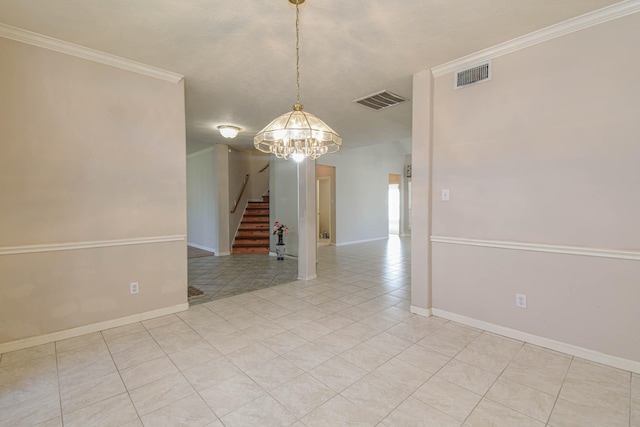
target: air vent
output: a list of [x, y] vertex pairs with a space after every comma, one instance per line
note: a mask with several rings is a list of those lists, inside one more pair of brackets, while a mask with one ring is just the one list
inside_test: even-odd
[[454, 75], [454, 87], [455, 89], [468, 86], [482, 81], [491, 80], [491, 61], [478, 65], [462, 70], [456, 71]]
[[398, 95], [392, 93], [385, 90], [353, 101], [360, 104], [373, 109], [378, 110], [390, 107], [406, 101], [407, 99]]

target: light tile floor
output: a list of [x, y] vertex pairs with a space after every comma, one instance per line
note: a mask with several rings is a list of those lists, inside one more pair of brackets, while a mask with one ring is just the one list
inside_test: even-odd
[[188, 311], [2, 355], [0, 359], [0, 426], [291, 426], [556, 426], [640, 426], [640, 376], [433, 317], [425, 318], [409, 314], [409, 240], [390, 240], [345, 247], [323, 247], [319, 253], [320, 279], [308, 282], [294, 282], [193, 306]]

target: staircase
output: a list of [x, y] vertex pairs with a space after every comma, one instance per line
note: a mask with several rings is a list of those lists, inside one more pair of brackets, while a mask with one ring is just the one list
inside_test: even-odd
[[269, 196], [262, 196], [262, 202], [248, 202], [247, 206], [233, 245], [232, 253], [237, 254], [243, 253], [246, 254], [269, 254], [270, 235], [269, 212]]

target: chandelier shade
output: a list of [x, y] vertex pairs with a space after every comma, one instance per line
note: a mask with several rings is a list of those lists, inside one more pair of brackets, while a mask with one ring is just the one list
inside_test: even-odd
[[335, 153], [341, 148], [342, 138], [332, 129], [321, 120], [312, 114], [304, 112], [301, 104], [295, 104], [293, 110], [280, 116], [275, 119], [254, 137], [254, 144], [257, 149], [263, 152], [273, 154], [280, 158], [287, 159], [291, 157], [295, 159], [301, 159], [307, 157], [314, 160], [325, 154]]
[[271, 122], [254, 137], [254, 147], [264, 153], [274, 154], [278, 158], [286, 159], [291, 158], [299, 162], [305, 158], [314, 160], [325, 154], [335, 153], [341, 148], [342, 140], [339, 134], [332, 129], [320, 119], [312, 114], [303, 111], [303, 106], [300, 102], [299, 42], [299, 6], [306, 0], [288, 0], [296, 5], [296, 68], [297, 100], [293, 107], [293, 110], [278, 117]]

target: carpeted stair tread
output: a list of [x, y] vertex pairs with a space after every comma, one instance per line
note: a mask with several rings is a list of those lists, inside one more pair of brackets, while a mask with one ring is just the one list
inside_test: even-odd
[[269, 196], [263, 196], [263, 202], [252, 201], [248, 202], [232, 247], [232, 253], [258, 253], [265, 254], [269, 253], [270, 239]]

